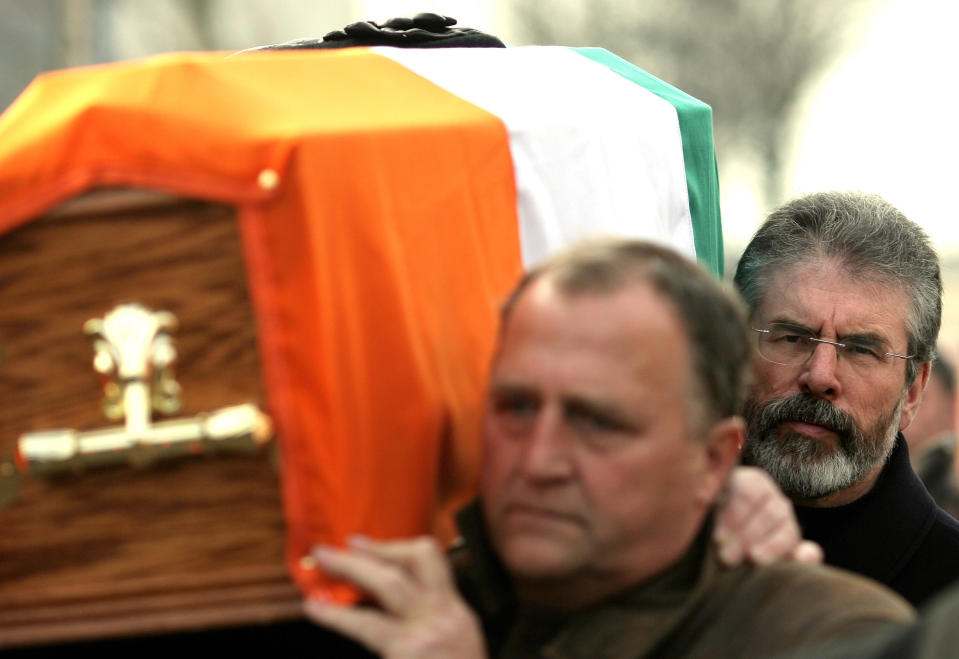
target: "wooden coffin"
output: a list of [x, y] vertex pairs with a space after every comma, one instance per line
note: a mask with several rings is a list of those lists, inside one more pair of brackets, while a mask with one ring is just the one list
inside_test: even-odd
[[123, 465], [69, 471], [53, 477], [27, 474], [18, 479], [10, 461], [21, 433], [58, 428], [89, 430], [118, 424], [103, 416], [101, 383], [91, 366], [93, 351], [82, 327], [89, 318], [101, 317], [117, 304], [132, 301], [176, 315], [176, 378], [182, 388], [182, 408], [173, 416], [186, 417], [241, 403], [264, 404], [254, 325], [233, 208], [126, 189], [90, 193], [0, 237], [0, 456], [6, 505], [0, 511], [0, 649], [25, 646], [291, 620], [300, 617], [300, 596], [288, 578], [283, 562], [284, 528], [277, 472], [269, 447], [245, 454], [198, 455], [158, 460], [146, 468]]

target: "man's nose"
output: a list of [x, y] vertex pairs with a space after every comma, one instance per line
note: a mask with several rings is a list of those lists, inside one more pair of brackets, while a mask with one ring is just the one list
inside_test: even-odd
[[838, 376], [839, 362], [839, 347], [829, 343], [817, 343], [808, 359], [803, 365], [799, 378], [799, 386], [802, 391], [829, 400], [834, 400], [841, 394], [841, 384]]
[[572, 437], [566, 432], [561, 411], [547, 407], [542, 410], [526, 439], [521, 465], [523, 473], [532, 480], [541, 481], [558, 481], [568, 479], [574, 472]]

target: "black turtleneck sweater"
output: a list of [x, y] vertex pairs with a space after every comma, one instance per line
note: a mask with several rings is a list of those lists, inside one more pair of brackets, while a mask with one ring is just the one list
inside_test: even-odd
[[959, 522], [938, 507], [912, 469], [904, 436], [897, 436], [895, 447], [872, 490], [858, 500], [843, 506], [829, 508], [795, 507], [804, 537], [819, 543], [823, 547], [826, 563], [870, 577], [890, 587], [915, 605], [921, 605], [938, 592], [959, 579]]

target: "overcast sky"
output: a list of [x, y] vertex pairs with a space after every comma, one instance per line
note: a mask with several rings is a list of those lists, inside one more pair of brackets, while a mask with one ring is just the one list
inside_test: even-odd
[[794, 193], [829, 188], [865, 189], [879, 193], [925, 227], [941, 249], [959, 250], [959, 221], [956, 202], [959, 144], [959, 124], [957, 120], [957, 26], [959, 22], [959, 4], [949, 0], [892, 0], [875, 17], [858, 50], [847, 56], [813, 93], [808, 102], [806, 120], [798, 136], [793, 178]]

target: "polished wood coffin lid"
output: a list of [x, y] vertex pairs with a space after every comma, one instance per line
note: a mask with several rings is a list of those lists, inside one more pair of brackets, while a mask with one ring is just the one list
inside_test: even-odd
[[[0, 648], [299, 619], [301, 597], [288, 578], [283, 559], [284, 529], [277, 470], [268, 450], [255, 455], [196, 456], [138, 469], [130, 467], [107, 468], [53, 478], [23, 477], [16, 501], [0, 510]], [[181, 417], [246, 402], [264, 405], [255, 330], [234, 212], [230, 207], [132, 190], [92, 192], [0, 237], [0, 460], [11, 456], [20, 433], [55, 428], [90, 429], [113, 425], [100, 411], [101, 387], [91, 366], [92, 348], [81, 330], [86, 320], [103, 315], [118, 303], [134, 301], [176, 314], [177, 379], [184, 389]]]

